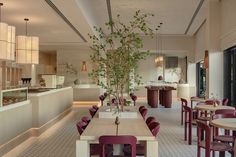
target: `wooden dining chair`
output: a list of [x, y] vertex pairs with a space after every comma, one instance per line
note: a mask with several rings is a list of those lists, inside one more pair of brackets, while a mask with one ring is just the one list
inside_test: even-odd
[[[210, 126], [205, 123], [201, 121], [197, 120], [197, 133], [198, 137], [197, 144], [197, 157], [201, 157], [201, 148], [205, 149], [205, 157], [210, 157], [211, 151], [214, 153], [214, 151], [219, 151], [220, 153], [220, 157], [223, 157], [225, 155], [225, 151], [232, 151], [233, 149], [228, 143], [224, 143], [216, 141], [212, 141], [211, 139], [211, 135], [212, 135]], [[204, 137], [203, 139], [200, 137]]]
[[229, 101], [229, 99], [228, 98], [224, 98], [222, 101], [222, 104], [223, 106], [227, 106]]
[[[192, 118], [193, 120], [192, 116], [193, 117], [192, 113], [192, 109], [191, 108], [187, 106], [183, 106], [184, 110], [184, 140], [187, 140], [188, 139], [188, 144], [191, 145], [192, 143]], [[188, 134], [188, 138], [187, 137]]]
[[[131, 157], [136, 157], [136, 146], [137, 140], [135, 136], [131, 136], [127, 135], [120, 136], [104, 135], [105, 136], [101, 136], [99, 137], [100, 153], [100, 157], [106, 157], [105, 155], [106, 153], [105, 146], [111, 144], [117, 144], [130, 145], [131, 147]], [[116, 157], [123, 157], [119, 155], [119, 156]], [[115, 157], [114, 155], [113, 157]]]
[[182, 98], [181, 99], [181, 125], [183, 125], [183, 120], [184, 112], [184, 108], [182, 107], [187, 106], [188, 106], [188, 103], [186, 99]]

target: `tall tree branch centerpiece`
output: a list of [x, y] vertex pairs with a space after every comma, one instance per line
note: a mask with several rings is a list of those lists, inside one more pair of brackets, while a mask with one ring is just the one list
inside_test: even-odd
[[141, 84], [141, 78], [136, 72], [138, 65], [139, 61], [145, 59], [149, 55], [150, 51], [144, 51], [139, 50], [143, 47], [143, 42], [141, 36], [141, 34], [153, 37], [153, 30], [148, 24], [148, 19], [155, 15], [151, 14], [141, 13], [138, 9], [135, 13], [131, 20], [127, 23], [121, 21], [120, 15], [117, 15], [115, 20], [105, 23], [108, 31], [104, 31], [102, 28], [94, 26], [97, 35], [89, 35], [92, 41], [91, 49], [93, 50], [93, 54], [91, 56], [91, 60], [96, 66], [89, 75], [93, 78], [98, 80], [97, 83], [100, 86], [105, 89], [108, 94], [109, 98], [109, 102], [111, 102], [111, 97], [114, 97], [123, 111], [124, 102], [124, 92], [130, 92], [135, 90], [135, 86]]

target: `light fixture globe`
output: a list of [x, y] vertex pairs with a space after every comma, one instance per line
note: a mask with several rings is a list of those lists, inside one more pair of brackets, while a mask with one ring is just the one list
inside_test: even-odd
[[16, 41], [16, 62], [20, 64], [38, 64], [39, 62], [39, 38], [34, 36], [27, 36], [27, 22], [30, 20], [26, 18], [27, 19], [23, 19], [26, 21], [26, 35], [24, 36], [17, 36]]

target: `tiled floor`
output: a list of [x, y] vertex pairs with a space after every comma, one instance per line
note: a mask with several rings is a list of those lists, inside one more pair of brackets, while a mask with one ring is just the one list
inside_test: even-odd
[[[39, 137], [30, 139], [25, 142], [4, 156], [5, 157], [75, 157], [75, 142], [79, 135], [78, 134], [76, 129], [75, 124], [81, 117], [88, 114], [88, 108], [84, 107], [75, 107], [73, 111], [67, 116], [62, 120], [48, 130]], [[155, 116], [161, 124], [161, 130], [158, 136], [159, 144], [159, 157], [196, 157], [196, 149], [197, 151], [195, 128], [193, 131], [193, 145], [189, 146], [186, 141], [183, 140], [183, 128], [180, 124], [180, 113], [179, 104], [175, 104], [172, 109], [168, 109], [162, 108], [153, 109], [149, 108], [149, 115]], [[204, 151], [201, 156], [204, 157]]]

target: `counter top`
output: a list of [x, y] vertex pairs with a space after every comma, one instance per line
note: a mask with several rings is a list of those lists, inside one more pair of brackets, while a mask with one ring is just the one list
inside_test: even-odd
[[28, 100], [20, 102], [5, 106], [0, 107], [0, 112], [1, 112], [12, 109], [25, 105], [30, 104], [30, 100]]
[[96, 84], [80, 84], [73, 87], [74, 88], [84, 89], [91, 88], [101, 88]]
[[28, 96], [40, 96], [47, 95], [53, 93], [54, 93], [65, 90], [73, 88], [71, 87], [63, 87], [65, 88], [53, 89], [52, 89], [48, 91], [37, 93], [29, 93]]

